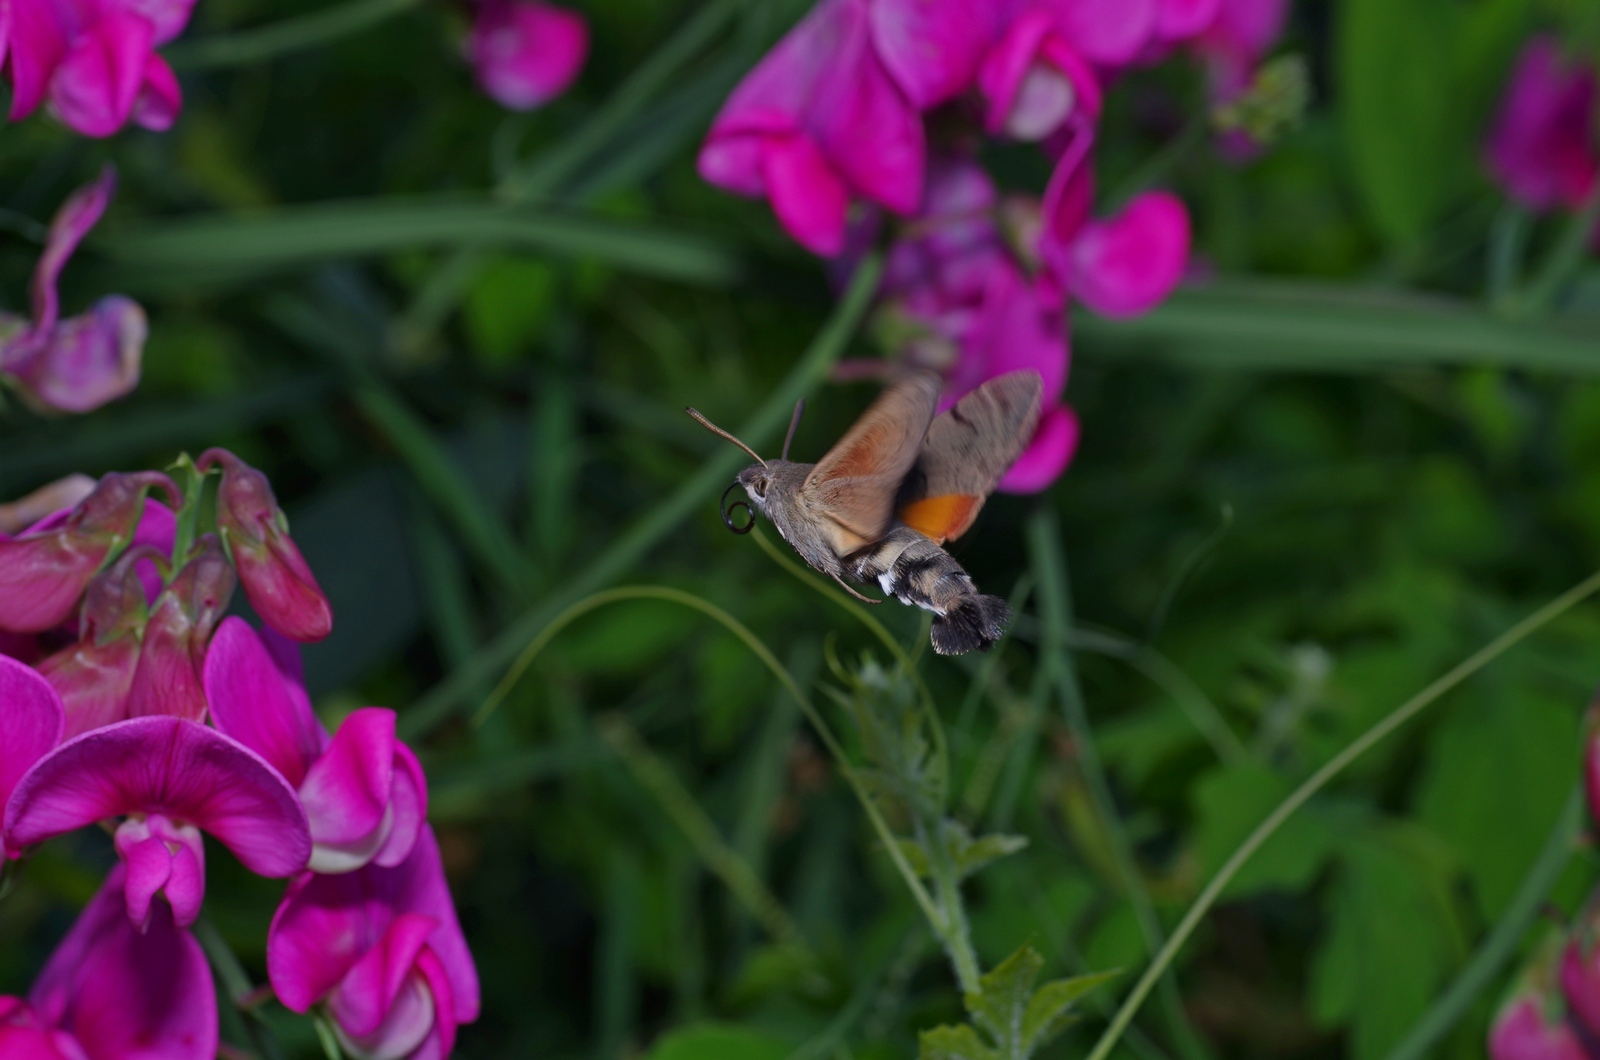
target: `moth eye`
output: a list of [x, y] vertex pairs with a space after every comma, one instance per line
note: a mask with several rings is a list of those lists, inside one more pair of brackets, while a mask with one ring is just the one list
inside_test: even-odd
[[754, 484], [754, 491], [757, 498], [764, 499], [768, 483], [767, 479], [758, 479]]

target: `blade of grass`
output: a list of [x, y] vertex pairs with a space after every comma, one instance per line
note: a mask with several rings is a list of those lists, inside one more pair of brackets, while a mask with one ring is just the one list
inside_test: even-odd
[[175, 42], [162, 52], [175, 70], [182, 72], [194, 70], [224, 68], [266, 61], [284, 55], [325, 45], [345, 36], [362, 31], [419, 6], [422, 0], [349, 0], [314, 12], [257, 27]]
[[[1108, 778], [1099, 757], [1067, 639], [1074, 623], [1066, 564], [1054, 511], [1042, 507], [1030, 520], [1027, 530], [1030, 559], [1040, 591], [1041, 631], [1045, 645], [1040, 662], [1051, 673], [1065, 721], [1072, 736], [1076, 756], [1097, 815], [1102, 822], [1121, 884], [1149, 952], [1158, 953], [1164, 940], [1160, 924], [1136, 862], [1130, 840], [1116, 807]], [[1163, 1020], [1179, 1052], [1190, 1060], [1207, 1057], [1209, 1052], [1188, 1022], [1174, 977], [1164, 977], [1160, 982]]]
[[[471, 689], [502, 670], [560, 610], [629, 570], [636, 562], [702, 504], [713, 498], [746, 459], [739, 451], [724, 445], [708, 460], [701, 470], [635, 523], [578, 573], [549, 593], [476, 654], [403, 712], [399, 724], [403, 735], [412, 741], [425, 735], [470, 702]], [[869, 258], [859, 270], [829, 320], [776, 391], [739, 430], [739, 436], [758, 447], [787, 425], [794, 403], [822, 380], [853, 336], [876, 289], [881, 266], [876, 258]]]
[[1074, 331], [1107, 355], [1154, 353], [1175, 364], [1197, 368], [1230, 367], [1302, 371], [1381, 371], [1431, 365], [1486, 364], [1589, 375], [1600, 374], [1600, 330], [1570, 320], [1510, 321], [1493, 316], [1474, 304], [1455, 299], [1316, 283], [1229, 280], [1178, 290], [1162, 307], [1136, 319], [1111, 321], [1083, 313], [1074, 319]]
[[1517, 644], [1565, 612], [1600, 591], [1600, 570], [1533, 612], [1384, 717], [1318, 769], [1278, 805], [1239, 846], [1202, 891], [1130, 993], [1087, 1059], [1102, 1060], [1108, 1057], [1131, 1018], [1172, 963], [1181, 948], [1239, 870], [1290, 816], [1355, 760], [1451, 690]]
[[97, 248], [112, 261], [108, 285], [135, 293], [175, 286], [225, 286], [249, 281], [267, 273], [324, 261], [367, 257], [420, 247], [483, 246], [515, 247], [564, 259], [587, 260], [652, 277], [715, 287], [730, 286], [739, 280], [740, 262], [732, 249], [706, 236], [633, 221], [623, 222], [565, 212], [543, 212], [460, 196], [402, 198], [389, 197], [316, 203], [242, 215], [204, 214], [133, 226], [97, 240]]
[[652, 752], [625, 718], [612, 712], [597, 718], [596, 729], [605, 742], [684, 835], [708, 870], [718, 877], [741, 904], [753, 915], [774, 941], [806, 947], [803, 933], [748, 861], [723, 839], [714, 823], [663, 760]]
[[1511, 959], [1531, 924], [1537, 919], [1544, 901], [1571, 859], [1583, 824], [1584, 800], [1581, 784], [1573, 790], [1545, 843], [1508, 906], [1462, 971], [1406, 1036], [1388, 1055], [1387, 1060], [1423, 1060], [1467, 1013], [1478, 996], [1489, 987], [1506, 962]]

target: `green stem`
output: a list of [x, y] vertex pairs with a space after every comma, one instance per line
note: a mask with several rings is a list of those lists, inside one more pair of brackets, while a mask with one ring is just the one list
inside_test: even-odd
[[1210, 113], [1202, 107], [1190, 120], [1180, 133], [1155, 152], [1119, 183], [1107, 203], [1107, 213], [1117, 213], [1138, 194], [1160, 182], [1194, 150], [1206, 142], [1210, 127]]
[[180, 42], [165, 50], [165, 55], [174, 68], [181, 71], [238, 66], [264, 61], [295, 52], [321, 46], [343, 37], [369, 28], [420, 5], [421, 0], [347, 0], [347, 2], [305, 15], [287, 19], [264, 26]]
[[1585, 202], [1580, 211], [1571, 217], [1557, 242], [1548, 253], [1541, 268], [1519, 295], [1513, 295], [1506, 309], [1513, 316], [1542, 315], [1550, 310], [1560, 289], [1572, 276], [1586, 256], [1592, 236], [1600, 222], [1600, 186], [1597, 186]]
[[963, 995], [981, 994], [981, 969], [971, 941], [971, 934], [958, 879], [943, 833], [943, 820], [938, 814], [919, 815], [915, 822], [917, 838], [927, 853], [930, 871], [935, 885], [935, 896], [941, 915], [940, 921], [932, 924], [936, 935], [944, 945]]
[[1354, 761], [1416, 715], [1519, 642], [1599, 590], [1600, 572], [1595, 573], [1513, 626], [1387, 715], [1317, 770], [1277, 806], [1238, 847], [1203, 890], [1118, 1011], [1087, 1060], [1105, 1060], [1144, 1000], [1234, 876], [1289, 817]]
[[561, 630], [586, 613], [615, 602], [634, 599], [654, 599], [681, 604], [714, 619], [741, 640], [785, 687], [834, 759], [868, 817], [880, 841], [931, 924], [937, 929], [941, 923], [939, 910], [904, 855], [891, 830], [827, 722], [788, 671], [760, 638], [728, 612], [697, 595], [666, 586], [627, 586], [597, 592], [570, 605], [531, 638], [475, 719], [480, 722], [498, 705], [535, 658]]
[[200, 945], [221, 984], [224, 993], [238, 1015], [246, 1033], [260, 1055], [268, 1060], [281, 1060], [282, 1052], [270, 1028], [248, 1004], [249, 1000], [255, 993], [255, 988], [241, 962], [216, 927], [208, 919], [200, 918], [192, 927], [192, 933]]
[[1513, 955], [1530, 925], [1538, 916], [1543, 903], [1570, 860], [1582, 826], [1584, 802], [1581, 784], [1572, 792], [1552, 830], [1509, 905], [1461, 973], [1389, 1055], [1386, 1060], [1420, 1060], [1431, 1052], [1470, 1009], [1471, 1005]]
[[[415, 703], [400, 718], [401, 735], [415, 741], [442, 723], [467, 703], [473, 688], [509, 664], [530, 639], [539, 633], [560, 610], [626, 572], [654, 546], [722, 488], [746, 458], [730, 446], [723, 446], [696, 474], [633, 525], [578, 574], [545, 597]], [[881, 266], [873, 257], [859, 270], [828, 323], [774, 393], [740, 429], [739, 435], [753, 444], [761, 444], [788, 423], [794, 402], [824, 378], [856, 329], [876, 289]]]
[[[1073, 623], [1070, 589], [1054, 511], [1043, 507], [1028, 525], [1029, 550], [1041, 591], [1042, 634], [1046, 645], [1042, 662], [1051, 672], [1090, 797], [1108, 838], [1113, 860], [1124, 892], [1135, 915], [1148, 952], [1157, 953], [1163, 944], [1162, 931], [1112, 794], [1109, 779], [1100, 760], [1078, 681], [1071, 651], [1066, 646]], [[1185, 1016], [1176, 981], [1169, 976], [1161, 981], [1163, 1016], [1176, 1045], [1191, 1060], [1205, 1057], [1209, 1054]]]

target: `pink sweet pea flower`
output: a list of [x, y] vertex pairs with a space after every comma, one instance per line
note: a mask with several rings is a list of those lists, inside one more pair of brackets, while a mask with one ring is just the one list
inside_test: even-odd
[[836, 255], [844, 249], [849, 206], [853, 198], [869, 200], [906, 216], [915, 211], [922, 197], [924, 133], [918, 110], [880, 60], [872, 35], [867, 0], [822, 0], [757, 66], [735, 90], [716, 117], [698, 157], [699, 172], [707, 181], [737, 194], [768, 199], [781, 225], [801, 244], [818, 255]]
[[226, 618], [210, 645], [205, 665], [205, 691], [216, 727], [261, 755], [297, 789], [306, 812], [314, 845], [309, 868], [318, 873], [349, 873], [370, 862], [385, 867], [395, 867], [409, 855], [426, 819], [426, 781], [416, 756], [395, 736], [395, 713], [381, 708], [362, 708], [349, 715], [331, 739], [315, 717], [299, 675], [297, 647], [269, 631], [261, 637], [241, 618]]
[[[60, 699], [48, 682], [30, 667], [7, 656], [0, 656], [0, 822], [3, 822], [3, 811], [23, 776], [46, 754], [61, 741], [64, 724], [64, 710]], [[17, 851], [6, 840], [7, 832], [0, 826], [0, 860]]]
[[216, 731], [173, 716], [133, 718], [94, 730], [65, 743], [40, 760], [19, 782], [5, 810], [4, 831], [13, 847], [29, 846], [99, 821], [124, 817], [114, 834], [115, 846], [127, 868], [126, 909], [134, 923], [147, 926], [159, 913], [156, 895], [165, 896], [179, 925], [192, 923], [199, 911], [204, 889], [203, 830], [219, 840], [251, 871], [266, 877], [287, 877], [301, 871], [310, 859], [311, 843], [305, 813], [289, 784], [260, 756]]
[[8, 54], [14, 93], [10, 116], [13, 121], [26, 117], [43, 101], [65, 125], [84, 135], [105, 138], [130, 121], [158, 132], [170, 128], [181, 105], [181, 92], [171, 68], [153, 49], [174, 39], [187, 24], [194, 0], [32, 0], [13, 5]]
[[[115, 171], [108, 166], [97, 181], [73, 193], [52, 220], [44, 252], [36, 266], [31, 286], [31, 321], [11, 313], [0, 313], [0, 376], [8, 380], [32, 405], [74, 413], [89, 411], [130, 392], [137, 385], [147, 327], [143, 311], [136, 303], [120, 295], [105, 296], [81, 316], [60, 320], [56, 281], [76, 247], [103, 214], [116, 185]], [[18, 22], [26, 21], [19, 12], [35, 5], [19, 5]]]
[[1524, 45], [1485, 145], [1485, 164], [1510, 198], [1531, 210], [1576, 209], [1592, 193], [1600, 166], [1596, 145], [1597, 77], [1590, 65], [1563, 60], [1560, 43], [1551, 36], [1537, 36]]
[[1103, 67], [1121, 67], [1133, 61], [1147, 45], [1156, 29], [1158, 14], [1158, 0], [1033, 0], [1038, 7], [1049, 12], [1055, 20], [1060, 33], [1087, 59]]
[[108, 557], [131, 540], [141, 522], [147, 491], [157, 487], [174, 500], [180, 495], [171, 480], [160, 472], [107, 473], [91, 493], [68, 513], [51, 516], [13, 539], [0, 534], [0, 629], [20, 633], [36, 633], [58, 626], [73, 613], [89, 582]]
[[961, 95], [973, 82], [986, 45], [1012, 16], [1013, 0], [870, 0], [868, 12], [874, 46], [883, 64], [908, 99], [918, 110], [926, 110]]
[[986, 131], [1025, 141], [1041, 141], [1063, 130], [1070, 122], [1079, 127], [1074, 134], [1084, 136], [1099, 116], [1102, 103], [1100, 86], [1093, 70], [1047, 12], [1035, 9], [1016, 19], [984, 59], [977, 83], [987, 103]]
[[218, 1021], [214, 983], [203, 953], [193, 936], [176, 925], [170, 911], [157, 908], [144, 931], [137, 930], [123, 913], [125, 871], [118, 866], [58, 947], [26, 998], [0, 997], [0, 1056], [26, 1060], [210, 1060], [218, 1053]]
[[580, 14], [536, 0], [481, 0], [476, 10], [472, 29], [462, 48], [475, 69], [479, 85], [488, 96], [511, 110], [531, 110], [567, 90], [584, 64], [589, 48], [588, 26]]
[[301, 1014], [322, 1003], [345, 1049], [353, 1056], [437, 1060], [451, 1053], [457, 1026], [475, 1021], [479, 1011], [479, 988], [476, 970], [458, 923], [432, 830], [424, 827], [407, 860], [391, 869], [370, 864], [356, 872], [332, 876], [307, 873], [292, 883], [268, 934], [267, 965], [271, 985], [284, 1006]]
[[126, 714], [130, 717], [168, 715], [200, 722], [205, 717], [207, 706], [201, 676], [207, 646], [231, 599], [236, 579], [216, 535], [207, 533], [196, 542], [186, 562], [153, 602], [128, 692]]
[[203, 472], [220, 465], [223, 477], [217, 495], [217, 525], [251, 605], [271, 629], [300, 642], [318, 641], [332, 632], [332, 610], [303, 556], [288, 533], [288, 524], [265, 475], [226, 450], [214, 448], [202, 454], [196, 466]]

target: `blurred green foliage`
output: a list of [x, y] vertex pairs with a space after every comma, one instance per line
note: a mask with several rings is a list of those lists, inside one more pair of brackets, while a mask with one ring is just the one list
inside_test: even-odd
[[[839, 354], [871, 352], [815, 263], [785, 241], [763, 207], [715, 193], [694, 175], [693, 150], [720, 98], [805, 5], [789, 0], [610, 0], [583, 5], [596, 41], [578, 90], [531, 116], [508, 115], [477, 94], [454, 51], [461, 18], [443, 5], [399, 5], [360, 29], [294, 51], [218, 65], [234, 35], [317, 10], [315, 3], [205, 0], [181, 52], [187, 108], [174, 132], [89, 143], [36, 119], [0, 139], [0, 279], [15, 306], [37, 250], [28, 228], [108, 157], [124, 174], [115, 208], [65, 279], [69, 309], [113, 288], [140, 296], [152, 315], [145, 383], [132, 399], [76, 421], [0, 416], [0, 489], [10, 496], [64, 473], [166, 465], [179, 450], [223, 444], [268, 471], [337, 613], [335, 635], [306, 656], [318, 708], [331, 717], [366, 702], [398, 707], [423, 751], [447, 864], [485, 985], [485, 1016], [461, 1036], [461, 1056], [736, 1058], [911, 1056], [919, 1033], [942, 1023], [950, 1057], [979, 1037], [939, 948], [816, 734], [765, 665], [723, 626], [666, 601], [630, 600], [586, 613], [552, 638], [481, 726], [470, 720], [520, 650], [564, 607], [614, 582], [651, 583], [698, 595], [746, 624], [805, 689], [840, 685], [823, 660], [883, 649], [868, 628], [719, 524], [715, 500], [738, 457], [680, 415], [687, 403], [732, 427], [762, 411], [752, 445], [770, 447], [796, 394], [812, 394], [796, 453], [821, 453], [868, 398], [864, 389], [815, 385]], [[1478, 168], [1478, 141], [1516, 45], [1534, 25], [1555, 25], [1598, 54], [1592, 5], [1521, 0], [1304, 0], [1286, 46], [1308, 57], [1314, 101], [1305, 121], [1258, 161], [1231, 165], [1200, 144], [1164, 176], [1193, 207], [1201, 263], [1220, 277], [1127, 324], [1077, 317], [1070, 399], [1085, 423], [1080, 458], [1042, 498], [996, 498], [956, 553], [985, 589], [1029, 602], [994, 656], [950, 661], [927, 656], [917, 615], [890, 605], [872, 614], [913, 651], [948, 738], [948, 811], [973, 835], [1014, 832], [1029, 841], [966, 882], [972, 946], [981, 965], [1049, 978], [1119, 968], [1045, 1056], [1081, 1056], [1159, 942], [1243, 838], [1308, 774], [1436, 676], [1596, 566], [1600, 539], [1600, 269], [1585, 259], [1563, 268], [1550, 306], [1515, 299], [1562, 238], [1564, 218], [1526, 219], [1501, 202]], [[1567, 614], [1354, 764], [1285, 825], [1233, 881], [1117, 1050], [1141, 1060], [1333, 1056], [1385, 1060], [1510, 910], [1527, 920], [1545, 898], [1570, 911], [1596, 876], [1586, 847], [1529, 903], [1523, 888], [1576, 779], [1580, 714], [1596, 682], [1600, 619], [1591, 607]], [[111, 857], [103, 836], [48, 847], [0, 909], [0, 992], [22, 992]], [[1162, 150], [1203, 95], [1197, 74], [1131, 72], [1112, 95], [1099, 164], [1109, 190]], [[214, 848], [207, 918], [255, 983], [277, 885], [248, 876]], [[1432, 1055], [1474, 1057], [1509, 966], [1500, 962]], [[312, 1025], [267, 1004], [260, 1012], [290, 1057], [320, 1055]], [[1045, 516], [1070, 570], [1043, 571], [1026, 529]], [[653, 763], [643, 774], [604, 732], [620, 718]], [[838, 729], [849, 713], [814, 697]]]

